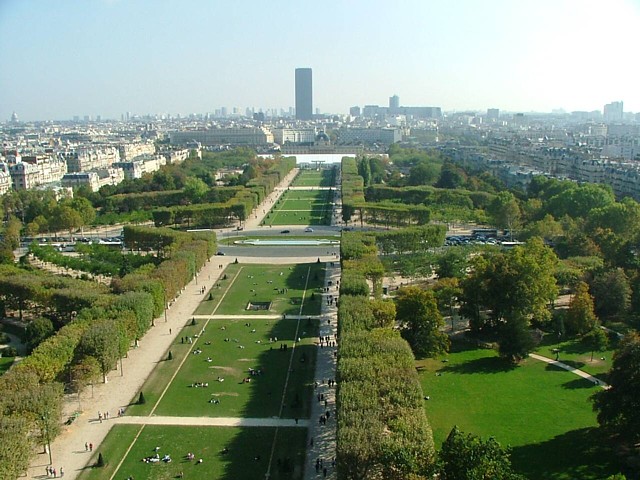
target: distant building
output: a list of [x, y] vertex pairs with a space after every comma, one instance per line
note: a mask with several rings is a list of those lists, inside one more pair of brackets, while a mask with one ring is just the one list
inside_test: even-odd
[[392, 109], [398, 109], [400, 106], [400, 102], [399, 97], [398, 95], [394, 95], [389, 98], [389, 108]]
[[361, 114], [361, 110], [359, 106], [354, 106], [350, 108], [349, 113], [352, 117], [359, 117]]
[[603, 111], [604, 121], [608, 123], [617, 122], [623, 122], [623, 101], [617, 101], [605, 105]]
[[390, 128], [346, 128], [342, 127], [337, 132], [339, 144], [369, 144], [378, 143], [388, 145], [402, 141], [402, 132], [400, 129]]
[[494, 121], [499, 119], [500, 112], [498, 108], [489, 108], [487, 111], [487, 119], [491, 121]]
[[298, 129], [294, 128], [283, 128], [279, 129], [273, 129], [273, 133], [274, 141], [280, 145], [284, 145], [289, 143], [296, 144], [313, 144], [316, 137], [316, 128], [310, 128]]
[[206, 146], [225, 145], [261, 146], [270, 144], [274, 142], [274, 137], [270, 130], [263, 127], [233, 127], [229, 128], [221, 128], [202, 130], [175, 131], [169, 133], [170, 143], [181, 145], [196, 142]]
[[82, 186], [87, 186], [94, 192], [99, 190], [102, 186], [109, 185], [116, 185], [120, 183], [124, 180], [124, 171], [119, 168], [107, 168], [93, 171], [69, 173], [63, 176], [61, 183], [63, 187], [76, 188]]
[[301, 120], [312, 120], [313, 116], [313, 102], [312, 79], [312, 68], [297, 68], [295, 71], [295, 97], [296, 119]]

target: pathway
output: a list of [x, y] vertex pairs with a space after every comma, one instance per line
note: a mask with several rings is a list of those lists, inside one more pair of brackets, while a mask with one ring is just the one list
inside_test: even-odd
[[537, 360], [542, 361], [560, 368], [564, 369], [581, 377], [590, 381], [596, 385], [600, 386], [605, 389], [611, 388], [610, 386], [596, 377], [589, 374], [581, 370], [564, 363], [534, 353], [530, 353], [529, 356]]
[[[337, 310], [338, 288], [341, 271], [339, 262], [330, 262], [327, 266], [324, 284], [328, 291], [323, 293], [321, 315], [326, 321], [321, 320], [319, 332], [320, 338], [328, 337], [330, 342], [336, 342], [334, 346], [322, 345], [319, 341], [316, 362], [316, 371], [315, 378], [316, 386], [312, 400], [312, 407], [308, 435], [306, 460], [304, 472], [304, 480], [324, 478], [337, 479], [337, 474], [332, 464], [336, 454], [336, 435], [337, 427], [336, 422], [337, 416], [335, 399], [336, 389], [335, 385], [330, 386], [327, 381], [336, 379], [337, 349]], [[323, 425], [320, 417], [326, 415], [327, 411], [331, 412], [329, 417]], [[329, 296], [333, 296], [334, 302], [328, 305], [327, 300]], [[322, 460], [322, 467], [316, 468], [318, 459]], [[327, 476], [323, 477], [323, 470], [326, 466]]]

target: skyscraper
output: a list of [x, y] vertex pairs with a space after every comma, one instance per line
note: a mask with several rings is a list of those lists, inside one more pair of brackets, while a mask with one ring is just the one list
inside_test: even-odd
[[623, 101], [616, 101], [605, 105], [603, 111], [604, 121], [608, 123], [613, 122], [621, 122], [623, 119]]
[[312, 83], [312, 68], [297, 68], [295, 71], [295, 97], [296, 119], [301, 120], [311, 120], [313, 117], [313, 106]]
[[[400, 107], [400, 103], [399, 96], [397, 95], [392, 95], [394, 96], [389, 97], [389, 109], [394, 110], [398, 109]], [[395, 112], [390, 112], [393, 113]]]

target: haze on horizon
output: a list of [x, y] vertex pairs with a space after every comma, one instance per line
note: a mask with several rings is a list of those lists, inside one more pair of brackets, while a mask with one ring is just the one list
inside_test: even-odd
[[398, 94], [402, 105], [439, 106], [446, 110], [499, 108], [504, 111], [601, 110], [604, 104], [622, 99], [625, 111], [640, 111], [640, 91], [637, 87], [637, 27], [640, 23], [640, 1], [636, 0], [406, 0], [394, 4], [381, 0], [328, 1], [315, 3], [290, 0], [239, 2], [227, 0], [58, 0], [0, 0], [0, 121], [7, 121], [15, 110], [21, 120], [63, 120], [86, 115], [118, 118], [126, 111], [138, 114], [207, 113], [221, 107], [287, 108], [294, 105], [294, 68], [313, 68], [314, 105], [324, 113], [347, 113], [350, 106], [370, 104], [387, 105], [389, 95]]

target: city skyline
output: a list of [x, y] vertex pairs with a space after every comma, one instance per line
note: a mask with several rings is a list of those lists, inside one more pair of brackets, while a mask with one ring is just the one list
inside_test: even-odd
[[387, 105], [390, 95], [399, 95], [402, 105], [442, 107], [446, 111], [499, 109], [504, 112], [550, 112], [555, 109], [593, 111], [615, 101], [624, 101], [624, 111], [640, 112], [640, 93], [635, 86], [632, 64], [635, 26], [640, 20], [640, 3], [633, 0], [615, 0], [607, 3], [590, 0], [552, 0], [511, 2], [504, 0], [442, 2], [410, 0], [393, 7], [382, 1], [326, 2], [313, 10], [290, 0], [245, 5], [197, 0], [167, 2], [108, 0], [41, 2], [34, 0], [6, 0], [0, 4], [0, 121], [7, 121], [15, 110], [20, 120], [62, 120], [87, 116], [117, 119], [128, 110], [140, 114], [180, 114], [212, 112], [222, 106], [286, 108], [295, 104], [293, 70], [302, 65], [314, 69], [314, 107], [325, 113], [347, 113], [352, 105]]

